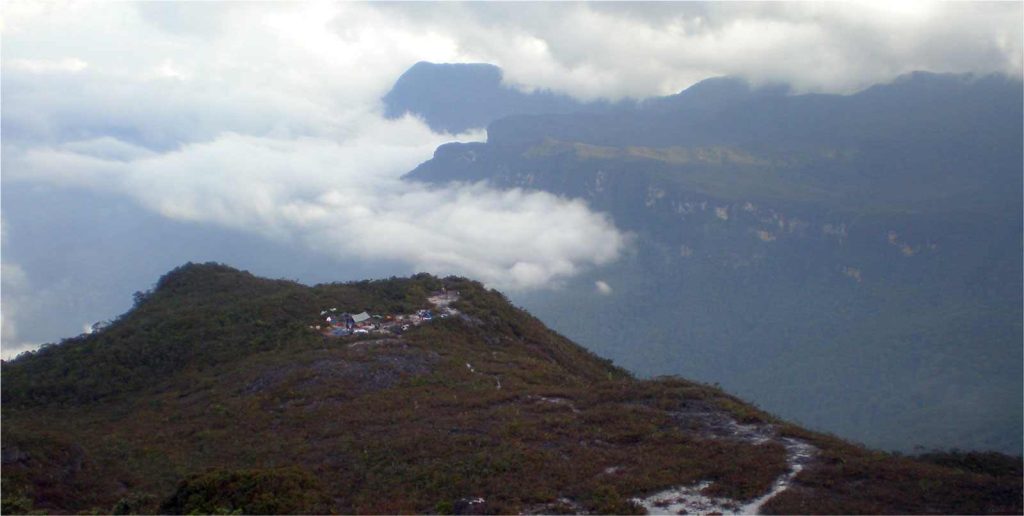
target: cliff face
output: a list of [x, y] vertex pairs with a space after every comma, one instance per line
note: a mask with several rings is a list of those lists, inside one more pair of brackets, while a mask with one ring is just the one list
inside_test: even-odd
[[[639, 375], [676, 374], [721, 385], [780, 415], [878, 447], [909, 451], [918, 446], [1000, 450], [1020, 454], [1022, 417], [1021, 277], [1021, 82], [1007, 78], [913, 74], [853, 95], [786, 95], [780, 89], [754, 90], [729, 80], [708, 80], [672, 97], [657, 99], [614, 114], [589, 113], [510, 116], [490, 123], [487, 143], [446, 144], [406, 177], [424, 182], [488, 181], [501, 187], [535, 189], [584, 200], [636, 235], [636, 252], [617, 263], [582, 276], [559, 291], [521, 295], [516, 299], [555, 328]], [[611, 288], [594, 296], [597, 280]]]
[[[1020, 512], [1020, 468], [997, 471], [998, 456], [977, 461], [972, 472], [951, 458], [941, 465], [878, 453], [783, 422], [715, 388], [675, 378], [641, 381], [555, 333], [493, 291], [469, 280], [418, 275], [413, 278], [308, 287], [289, 282], [265, 280], [217, 264], [183, 266], [163, 277], [151, 293], [140, 295], [136, 307], [101, 331], [54, 345], [3, 365], [3, 456], [4, 512], [221, 512], [462, 512], [630, 512], [709, 508], [773, 512]], [[443, 289], [460, 293], [451, 316], [398, 333], [329, 338], [316, 329], [323, 310], [399, 314], [430, 307], [429, 293]]]

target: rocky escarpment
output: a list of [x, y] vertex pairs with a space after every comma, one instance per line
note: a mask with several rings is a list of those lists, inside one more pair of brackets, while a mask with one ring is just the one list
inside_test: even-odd
[[581, 275], [559, 291], [517, 295], [517, 301], [543, 317], [548, 324], [641, 375], [674, 374], [720, 384], [784, 416], [880, 447], [903, 450], [950, 446], [1021, 451], [1021, 300], [1020, 239], [1021, 83], [1011, 78], [915, 74], [850, 95], [731, 94], [734, 88], [709, 82], [656, 109], [614, 114], [558, 114], [505, 117], [489, 125], [487, 143], [445, 144], [406, 177], [424, 182], [487, 181], [499, 187], [534, 189], [583, 200], [634, 236], [634, 246], [616, 263]]

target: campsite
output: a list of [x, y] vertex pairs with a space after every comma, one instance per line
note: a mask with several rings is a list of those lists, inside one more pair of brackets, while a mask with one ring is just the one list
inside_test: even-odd
[[310, 329], [320, 333], [326, 338], [338, 338], [374, 334], [399, 335], [425, 323], [429, 323], [436, 319], [443, 319], [460, 314], [458, 310], [450, 306], [459, 299], [459, 292], [443, 290], [431, 294], [428, 298], [431, 307], [420, 309], [408, 314], [370, 314], [365, 311], [354, 314], [340, 311], [335, 307], [322, 310], [319, 315], [320, 323], [308, 326]]

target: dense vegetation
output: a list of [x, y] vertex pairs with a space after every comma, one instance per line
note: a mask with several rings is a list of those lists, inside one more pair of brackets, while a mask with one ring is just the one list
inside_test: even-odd
[[251, 354], [274, 349], [315, 346], [319, 342], [307, 329], [308, 325], [318, 321], [317, 314], [327, 306], [354, 312], [369, 310], [375, 313], [404, 313], [425, 305], [426, 293], [441, 284], [426, 276], [410, 279], [321, 286], [314, 290], [290, 281], [256, 279], [249, 274], [216, 264], [194, 265], [190, 264], [171, 271], [160, 279], [152, 292], [136, 294], [136, 307], [101, 332], [68, 339], [59, 346], [48, 346], [20, 357], [4, 370], [3, 403], [7, 405], [89, 402], [132, 391], [151, 384], [153, 380], [187, 368], [204, 369]]
[[[328, 512], [328, 499], [319, 480], [307, 471], [293, 467], [274, 470], [248, 470], [236, 471], [214, 470], [204, 473], [192, 475], [181, 481], [172, 496], [160, 506], [160, 512], [166, 514], [287, 514], [319, 512]], [[137, 506], [138, 511], [146, 508]]]
[[[292, 282], [265, 280], [218, 264], [188, 265], [166, 274], [135, 308], [96, 334], [70, 340], [3, 364], [3, 512], [223, 513], [574, 512], [632, 513], [641, 509], [630, 498], [672, 486], [712, 479], [714, 495], [748, 500], [764, 492], [787, 468], [785, 452], [777, 440], [758, 443], [708, 433], [700, 418], [713, 417], [778, 427], [781, 435], [802, 439], [821, 449], [821, 458], [797, 478], [799, 484], [764, 509], [780, 512], [1020, 512], [1020, 472], [952, 467], [874, 452], [789, 425], [713, 387], [670, 378], [642, 382], [551, 331], [500, 295], [466, 279], [418, 275], [411, 278], [306, 287]], [[459, 291], [461, 317], [439, 320], [399, 336], [326, 340], [308, 328], [322, 308], [390, 312], [424, 307], [426, 294], [442, 286]]]

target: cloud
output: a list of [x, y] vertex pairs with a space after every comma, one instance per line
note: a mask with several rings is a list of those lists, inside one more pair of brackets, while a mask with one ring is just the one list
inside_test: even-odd
[[[506, 81], [524, 89], [550, 88], [582, 98], [644, 97], [674, 93], [710, 76], [735, 75], [759, 83], [790, 83], [796, 91], [851, 92], [913, 70], [1021, 74], [1024, 34], [1021, 3], [889, 2], [863, 3], [533, 3], [527, 4], [437, 3], [127, 3], [103, 5], [73, 2], [65, 4], [14, 3], [5, 7], [3, 76], [5, 97], [4, 118], [5, 139], [62, 140], [114, 136], [164, 150], [185, 142], [208, 140], [225, 131], [261, 135], [320, 135], [344, 132], [384, 94], [401, 72], [417, 61], [490, 62], [504, 67]], [[73, 69], [76, 73], [33, 73], [31, 69]]]
[[136, 199], [142, 205], [171, 219], [208, 223], [258, 234], [343, 258], [401, 260], [429, 272], [466, 274], [506, 289], [547, 287], [586, 268], [615, 261], [627, 241], [607, 217], [591, 212], [583, 202], [564, 199], [546, 193], [515, 190], [499, 191], [480, 183], [438, 188], [399, 179], [443, 139], [412, 118], [390, 121], [371, 116], [361, 124], [363, 132], [342, 143], [320, 138], [279, 139], [226, 133], [212, 141], [185, 145], [179, 150], [159, 154], [124, 150], [130, 144], [101, 141], [75, 142], [54, 147], [33, 148], [11, 159], [11, 180], [32, 180], [121, 193]]
[[610, 295], [613, 291], [609, 284], [601, 280], [597, 280], [599, 281], [595, 281], [595, 287], [598, 293], [605, 295]]
[[[0, 264], [0, 320], [0, 358], [9, 359], [26, 350], [34, 348], [37, 344], [23, 341], [20, 337], [17, 324], [19, 307], [23, 306], [26, 295], [30, 292], [27, 276], [24, 271], [19, 265], [4, 259]], [[8, 232], [5, 220], [0, 219], [0, 246], [6, 245]]]
[[82, 71], [88, 67], [88, 63], [79, 59], [73, 58], [64, 58], [66, 59], [53, 60], [13, 59], [7, 65], [14, 69], [34, 74], [49, 73], [73, 73]]
[[[445, 61], [458, 58], [450, 38], [416, 29], [414, 20], [391, 20], [368, 4], [273, 4], [125, 3], [103, 6], [72, 2], [66, 4], [5, 6], [3, 78], [5, 146], [111, 137], [156, 150], [169, 150], [186, 143], [211, 140], [224, 132], [278, 137], [311, 136], [345, 139], [368, 112], [376, 111], [379, 99], [404, 70], [421, 59]], [[36, 73], [45, 69], [74, 68], [76, 63], [89, 63], [74, 73]], [[345, 22], [343, 31], [335, 24]]]
[[[417, 119], [387, 121], [380, 114], [379, 99], [403, 70], [420, 59], [448, 60], [457, 57], [451, 37], [419, 29], [415, 20], [395, 20], [387, 12], [365, 4], [164, 5], [112, 4], [108, 10], [72, 3], [65, 10], [17, 9], [6, 19], [5, 54], [16, 58], [4, 61], [4, 182], [41, 183], [119, 193], [168, 218], [240, 230], [342, 258], [399, 260], [431, 272], [466, 274], [504, 288], [533, 288], [554, 284], [586, 267], [614, 261], [626, 241], [607, 218], [591, 212], [584, 204], [540, 193], [494, 190], [480, 184], [438, 188], [404, 182], [398, 179], [454, 136], [433, 133]], [[39, 63], [90, 63], [72, 77], [60, 74], [38, 75]], [[89, 42], [75, 47], [66, 46], [68, 40]], [[481, 139], [483, 134], [469, 134], [460, 139]]]
[[[1021, 5], [1017, 3], [840, 4], [722, 3], [465, 4], [168, 2], [161, 3], [8, 2], [2, 18], [2, 183], [80, 188], [119, 195], [169, 219], [234, 230], [294, 245], [296, 252], [375, 261], [399, 260], [430, 272], [467, 274], [501, 287], [526, 288], [547, 285], [615, 259], [629, 241], [607, 219], [578, 202], [518, 190], [500, 191], [476, 184], [437, 188], [400, 181], [399, 176], [430, 156], [435, 146], [456, 136], [433, 134], [416, 119], [385, 121], [378, 101], [403, 71], [417, 61], [496, 63], [505, 69], [508, 82], [524, 89], [551, 88], [582, 98], [642, 97], [675, 92], [709, 76], [736, 75], [757, 82], [787, 82], [798, 91], [851, 91], [911, 70], [1021, 73]], [[4, 261], [3, 324], [5, 353], [20, 320], [46, 320], [43, 297], [86, 299], [65, 278], [83, 271], [30, 269], [31, 296], [18, 294], [16, 265]], [[62, 224], [55, 222], [45, 231], [21, 232], [15, 246], [35, 238], [61, 239]]]
[[525, 89], [550, 88], [584, 98], [644, 97], [674, 93], [709, 76], [729, 75], [745, 78], [755, 83], [787, 83], [797, 92], [852, 92], [911, 71], [1005, 73], [1020, 76], [1022, 67], [1021, 3], [886, 2], [828, 3], [659, 2], [651, 3], [513, 4], [383, 5], [397, 16], [419, 19], [425, 29], [450, 35], [463, 59], [492, 62], [505, 68], [506, 80]]
[[17, 341], [17, 327], [13, 316], [16, 311], [15, 304], [12, 300], [15, 296], [23, 292], [26, 283], [24, 271], [17, 264], [9, 263], [1, 263], [0, 268], [0, 290], [5, 292], [3, 301], [0, 305], [0, 341], [6, 344]]

